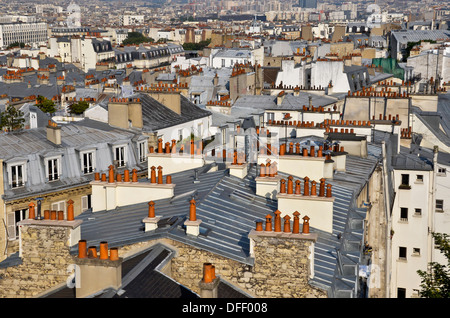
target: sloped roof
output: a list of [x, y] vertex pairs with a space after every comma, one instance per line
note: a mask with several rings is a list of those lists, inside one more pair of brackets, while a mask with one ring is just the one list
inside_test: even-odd
[[134, 96], [141, 99], [142, 103], [142, 112], [144, 127], [145, 130], [153, 131], [181, 124], [198, 119], [206, 117], [211, 115], [212, 113], [195, 105], [182, 95], [180, 95], [181, 103], [181, 113], [178, 114], [168, 108], [153, 98], [145, 94], [138, 94]]

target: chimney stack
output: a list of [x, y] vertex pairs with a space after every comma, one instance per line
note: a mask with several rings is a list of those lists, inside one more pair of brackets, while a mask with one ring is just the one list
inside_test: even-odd
[[197, 220], [196, 211], [196, 203], [194, 199], [190, 200], [190, 204], [189, 219], [185, 221], [184, 225], [186, 226], [186, 234], [190, 235], [197, 236], [200, 234], [200, 225], [202, 221], [201, 220]]
[[47, 140], [51, 142], [56, 145], [61, 145], [61, 126], [58, 126], [57, 123], [53, 122], [52, 120], [48, 120], [47, 131]]
[[109, 288], [118, 289], [122, 283], [121, 277], [122, 273], [122, 258], [118, 258], [118, 251], [116, 248], [112, 249], [109, 256], [108, 243], [106, 242], [100, 242], [99, 255], [97, 253], [97, 248], [94, 246], [90, 246], [86, 249], [87, 242], [84, 240], [79, 240], [78, 245], [78, 255], [74, 259], [76, 264], [79, 268], [79, 272], [75, 275], [80, 275], [79, 279], [79, 283], [76, 287], [76, 298], [82, 298], [89, 297], [105, 289]]
[[201, 281], [199, 283], [200, 293], [200, 297], [203, 298], [218, 298], [218, 287], [220, 280], [215, 274], [215, 267], [210, 263], [204, 263], [203, 266], [203, 277]]

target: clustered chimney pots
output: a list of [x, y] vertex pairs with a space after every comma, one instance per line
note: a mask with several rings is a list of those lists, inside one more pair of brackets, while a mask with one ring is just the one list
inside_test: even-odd
[[[317, 182], [313, 179], [310, 183], [310, 179], [306, 176], [304, 179], [303, 192], [303, 196], [315, 196], [331, 198], [332, 196], [332, 184], [325, 184], [325, 178], [320, 178], [319, 189], [319, 193], [317, 196]], [[295, 192], [294, 189], [294, 181], [292, 176], [289, 176], [287, 180], [287, 187], [286, 184], [286, 180], [281, 178], [280, 183], [280, 194], [297, 195], [301, 195], [301, 181], [296, 179], [295, 184]]]
[[[44, 215], [43, 220], [56, 221], [70, 221], [74, 221], [74, 201], [70, 199], [70, 200], [67, 201], [68, 206], [67, 207], [67, 219], [65, 220], [64, 217], [64, 211], [60, 210], [59, 211], [55, 210], [44, 210]], [[30, 202], [32, 203], [29, 203], [29, 215], [28, 219], [33, 220], [37, 218], [36, 214], [35, 207], [36, 206], [34, 202]]]
[[78, 253], [77, 257], [80, 259], [95, 259], [115, 261], [119, 260], [118, 252], [118, 248], [114, 248], [108, 249], [108, 243], [104, 241], [100, 242], [99, 253], [97, 251], [97, 246], [91, 246], [87, 247], [87, 240], [78, 240]]
[[[274, 222], [272, 222], [273, 217], [269, 213], [266, 217], [265, 225], [263, 228], [263, 221], [257, 220], [255, 232], [276, 233], [285, 233], [300, 234], [300, 214], [297, 210], [293, 214], [293, 225], [291, 231], [291, 218], [288, 214], [284, 216], [283, 231], [282, 228], [281, 211], [277, 210], [273, 213], [275, 214]], [[303, 223], [302, 230], [301, 234], [310, 234], [309, 229], [309, 222], [310, 218], [307, 216], [303, 216]]]

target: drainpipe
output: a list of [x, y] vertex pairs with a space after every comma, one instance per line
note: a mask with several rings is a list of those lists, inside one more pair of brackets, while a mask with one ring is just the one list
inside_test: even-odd
[[386, 226], [386, 266], [385, 289], [385, 297], [390, 299], [390, 279], [391, 261], [392, 257], [391, 252], [391, 243], [390, 234], [391, 220], [390, 216], [391, 212], [390, 207], [390, 201], [388, 189], [388, 176], [387, 165], [386, 150], [386, 146], [385, 141], [382, 141], [382, 157], [383, 163], [382, 168], [384, 181], [384, 185], [383, 189], [385, 197]]
[[434, 146], [433, 151], [433, 170], [430, 177], [430, 196], [429, 194], [430, 201], [429, 205], [430, 207], [430, 211], [428, 214], [428, 236], [427, 243], [428, 247], [427, 264], [434, 261], [433, 260], [434, 240], [431, 233], [435, 231], [435, 225], [434, 227], [435, 222], [436, 198], [436, 184], [437, 162], [437, 158], [439, 150], [438, 146]]

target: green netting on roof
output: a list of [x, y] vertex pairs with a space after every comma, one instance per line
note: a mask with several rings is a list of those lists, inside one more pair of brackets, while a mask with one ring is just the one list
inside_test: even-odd
[[372, 60], [372, 64], [376, 67], [381, 67], [384, 73], [388, 73], [393, 74], [393, 76], [402, 80], [404, 80], [404, 69], [399, 66], [397, 60], [392, 58], [375, 58], [373, 59]]

